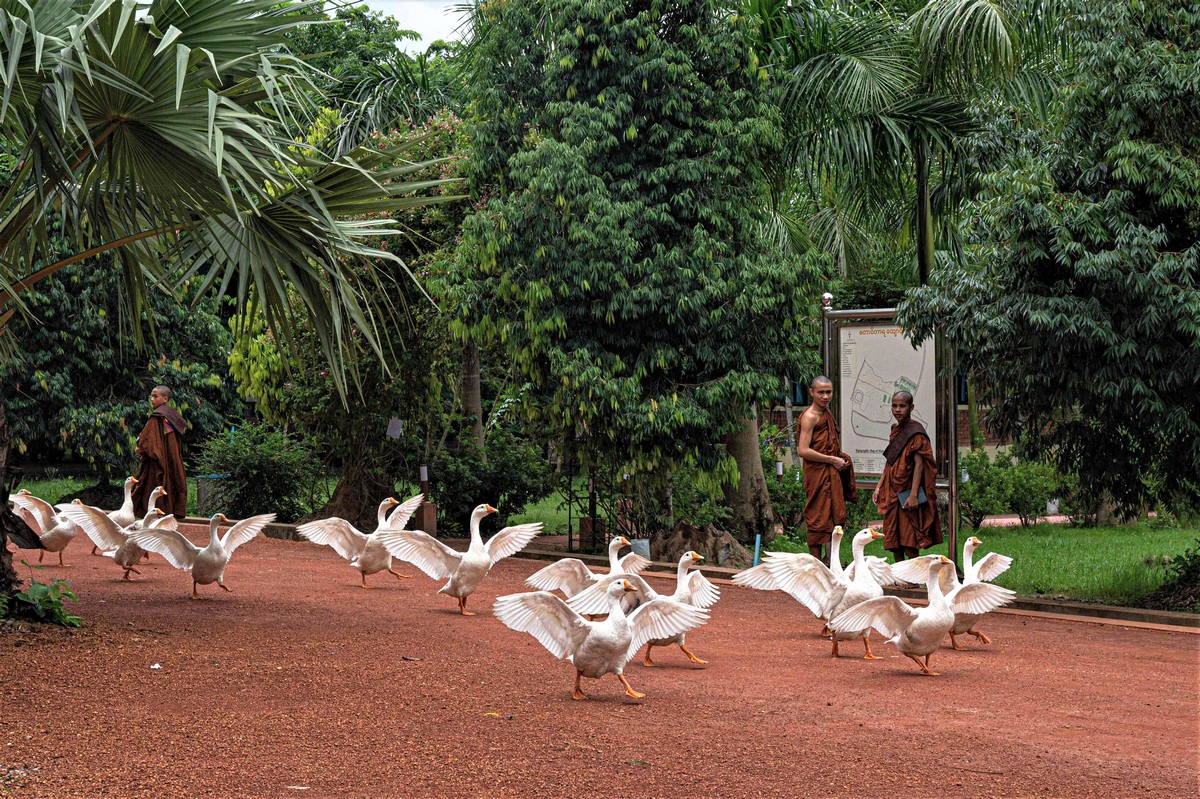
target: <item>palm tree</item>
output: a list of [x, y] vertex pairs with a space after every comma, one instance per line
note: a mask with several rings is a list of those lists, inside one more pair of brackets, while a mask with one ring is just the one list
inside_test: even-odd
[[[396, 232], [379, 216], [431, 200], [413, 194], [434, 184], [405, 181], [425, 164], [393, 166], [403, 154], [357, 146], [339, 158], [296, 144], [320, 102], [303, 64], [283, 48], [285, 30], [322, 19], [311, 2], [281, 3], [276, 0], [91, 0], [0, 0], [0, 40], [4, 56], [0, 76], [0, 134], [21, 151], [19, 166], [0, 196], [0, 346], [6, 323], [25, 308], [22, 296], [60, 268], [109, 251], [125, 275], [124, 297], [130, 318], [139, 320], [148, 290], [168, 289], [179, 273], [235, 297], [240, 309], [258, 307], [286, 341], [295, 323], [312, 326], [344, 390], [355, 366], [344, 333], [353, 325], [380, 351], [379, 325], [393, 314], [384, 277], [370, 265], [375, 260], [396, 262], [395, 257], [366, 243], [369, 238]], [[6, 462], [8, 431], [0, 406], [0, 495], [7, 501]], [[294, 320], [288, 306], [293, 294], [303, 302], [306, 319]], [[54, 219], [72, 254], [61, 258], [61, 242], [50, 241]], [[14, 587], [0, 568], [0, 592]]]

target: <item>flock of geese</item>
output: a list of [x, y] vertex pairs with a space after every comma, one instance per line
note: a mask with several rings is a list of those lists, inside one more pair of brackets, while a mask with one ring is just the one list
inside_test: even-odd
[[[871, 652], [870, 635], [874, 629], [930, 676], [929, 658], [948, 634], [954, 649], [961, 649], [955, 636], [968, 633], [986, 644], [991, 639], [974, 629], [982, 615], [1013, 600], [1014, 592], [989, 582], [1010, 567], [1012, 559], [992, 552], [977, 562], [972, 561], [980, 539], [969, 537], [963, 549], [964, 576], [960, 583], [951, 560], [932, 554], [894, 564], [864, 554], [865, 546], [883, 535], [868, 527], [852, 537], [853, 561], [844, 569], [840, 557], [842, 527], [834, 528], [828, 564], [808, 554], [768, 552], [761, 564], [734, 575], [733, 584], [754, 589], [784, 591], [822, 621], [836, 658], [841, 643], [862, 639], [866, 659], [880, 659]], [[651, 648], [677, 645], [693, 664], [706, 664], [686, 644], [686, 634], [705, 623], [721, 592], [695, 568], [705, 558], [689, 550], [679, 560], [674, 593], [660, 595], [639, 575], [651, 562], [636, 554], [618, 556], [631, 542], [619, 536], [609, 544], [609, 572], [596, 574], [576, 557], [549, 564], [526, 579], [533, 591], [500, 596], [494, 603], [494, 617], [513, 630], [529, 633], [556, 658], [568, 660], [576, 670], [573, 699], [586, 699], [580, 680], [614, 674], [631, 697], [640, 698], [624, 674], [626, 664], [644, 647], [643, 665], [652, 667]], [[75, 501], [54, 506], [23, 490], [12, 496], [16, 512], [38, 533], [45, 551], [60, 553], [81, 529], [96, 544], [93, 550], [113, 559], [128, 580], [149, 552], [159, 553], [169, 564], [193, 576], [192, 599], [201, 599], [197, 586], [215, 583], [225, 591], [224, 570], [234, 552], [275, 519], [275, 514], [252, 515], [218, 534], [221, 523], [230, 521], [221, 513], [210, 518], [210, 543], [199, 548], [178, 532], [178, 521], [155, 507], [165, 492], [160, 485], [150, 494], [148, 514], [136, 519], [131, 493], [137, 478], [125, 482], [125, 502], [118, 510], [107, 512]], [[378, 506], [376, 530], [367, 534], [337, 516], [300, 525], [297, 532], [314, 543], [331, 547], [360, 573], [362, 587], [371, 588], [366, 577], [385, 571], [400, 579], [408, 578], [393, 569], [393, 558], [413, 564], [431, 578], [446, 581], [439, 592], [457, 598], [460, 614], [473, 617], [466, 602], [497, 562], [520, 551], [541, 533], [541, 522], [505, 527], [484, 543], [479, 523], [496, 508], [483, 503], [471, 513], [469, 548], [461, 553], [422, 531], [403, 529], [425, 497], [418, 495], [402, 503], [390, 497]], [[884, 596], [884, 585], [925, 583], [929, 604], [916, 608], [893, 596]]]

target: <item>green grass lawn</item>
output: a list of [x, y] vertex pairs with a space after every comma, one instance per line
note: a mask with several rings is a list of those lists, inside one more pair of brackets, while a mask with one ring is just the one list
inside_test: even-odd
[[[1164, 579], [1163, 557], [1176, 557], [1196, 544], [1200, 531], [1195, 525], [1170, 530], [1150, 520], [1135, 525], [1093, 528], [1076, 528], [1063, 525], [1040, 524], [1027, 528], [984, 528], [977, 534], [983, 543], [976, 552], [977, 559], [992, 550], [1013, 557], [1013, 565], [995, 581], [1023, 596], [1056, 598], [1118, 605], [1127, 604], [1157, 589]], [[509, 517], [509, 524], [543, 521], [547, 534], [564, 534], [567, 528], [568, 515], [564, 499], [556, 493]], [[24, 481], [21, 485], [40, 497], [55, 499], [87, 487], [93, 481], [74, 478], [59, 478], [50, 480]], [[780, 551], [803, 551], [796, 540], [784, 538], [768, 548]], [[188, 512], [196, 513], [196, 480], [189, 479]], [[868, 546], [867, 553], [888, 557], [878, 541]], [[926, 553], [947, 554], [945, 543]], [[850, 546], [844, 542], [842, 555], [844, 560], [850, 559]], [[579, 512], [572, 512], [572, 526], [577, 533]]]
[[[1197, 544], [1200, 532], [1195, 526], [1167, 530], [1152, 521], [1143, 521], [1136, 525], [1076, 528], [1064, 525], [1040, 524], [1029, 527], [984, 527], [976, 534], [982, 543], [975, 553], [976, 561], [992, 550], [1013, 558], [1011, 568], [994, 581], [1027, 597], [1041, 597], [1119, 605], [1128, 604], [1160, 587], [1165, 577], [1163, 557], [1175, 557]], [[766, 548], [779, 551], [805, 551], [795, 539], [785, 538]], [[891, 559], [879, 541], [867, 546], [866, 553]], [[922, 553], [947, 555], [947, 544], [943, 543]], [[842, 559], [847, 562], [851, 555], [849, 544], [843, 541]], [[960, 544], [971, 532], [965, 531], [960, 534]]]

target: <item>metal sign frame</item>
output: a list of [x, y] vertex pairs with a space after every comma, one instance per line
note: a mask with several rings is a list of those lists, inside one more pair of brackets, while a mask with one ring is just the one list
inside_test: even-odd
[[[935, 485], [948, 493], [947, 536], [949, 555], [957, 566], [959, 562], [957, 497], [958, 491], [957, 403], [954, 392], [955, 356], [953, 348], [936, 333], [933, 340], [936, 379], [934, 417], [936, 454], [938, 466]], [[822, 324], [821, 355], [825, 373], [834, 383], [836, 397], [841, 397], [840, 330], [844, 326], [895, 325], [895, 308], [844, 310], [833, 310], [831, 293], [822, 296]], [[841, 401], [836, 401], [831, 409], [842, 428], [847, 420], [841, 419]], [[879, 478], [860, 478], [855, 481], [862, 487], [874, 488]]]

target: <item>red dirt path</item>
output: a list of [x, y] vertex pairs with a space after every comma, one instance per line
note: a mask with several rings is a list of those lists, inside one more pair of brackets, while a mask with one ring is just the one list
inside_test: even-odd
[[203, 603], [188, 600], [192, 581], [156, 556], [139, 581], [125, 584], [112, 561], [87, 555], [91, 545], [80, 537], [66, 551], [67, 569], [49, 568], [42, 574], [73, 580], [87, 626], [78, 631], [0, 632], [0, 793], [20, 797], [759, 797], [1178, 797], [1194, 795], [1198, 786], [1200, 636], [995, 614], [982, 626], [995, 643], [958, 653], [943, 648], [931, 661], [941, 677], [923, 677], [888, 644], [875, 647], [887, 659], [866, 663], [854, 643], [834, 662], [813, 618], [788, 597], [725, 585], [710, 622], [688, 638], [708, 668], [692, 667], [678, 650], [655, 650], [659, 668], [630, 664], [626, 676], [648, 698], [629, 701], [614, 678], [583, 682], [591, 701], [571, 702], [572, 668], [549, 655], [531, 636], [504, 628], [490, 613], [491, 602], [543, 564], [510, 558], [496, 568], [470, 603], [479, 617], [461, 618], [433, 581], [403, 563], [412, 580], [374, 575], [370, 592], [356, 586], [358, 575], [328, 548], [260, 538], [237, 552], [225, 575], [232, 594], [202, 586]]

